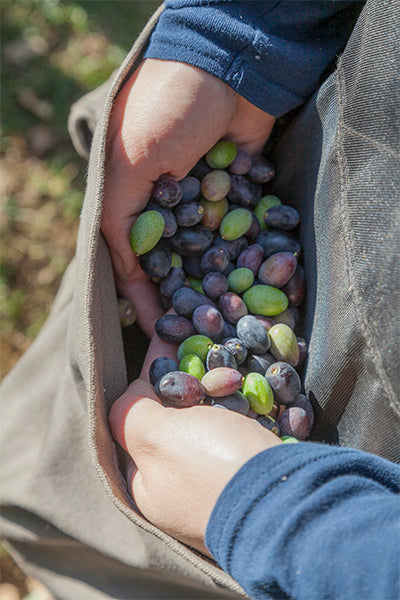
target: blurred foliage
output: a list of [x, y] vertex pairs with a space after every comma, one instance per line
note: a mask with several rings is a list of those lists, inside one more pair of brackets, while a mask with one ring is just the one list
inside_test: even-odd
[[70, 105], [85, 93], [105, 81], [120, 64], [140, 31], [160, 2], [153, 0], [86, 0], [70, 2], [59, 0], [1, 0], [0, 4], [2, 49], [1, 60], [1, 129], [0, 184], [1, 202], [0, 225], [0, 309], [1, 331], [1, 376], [5, 375], [37, 335], [47, 316], [62, 276], [73, 255], [85, 185], [86, 163], [76, 155], [67, 133], [67, 119]]

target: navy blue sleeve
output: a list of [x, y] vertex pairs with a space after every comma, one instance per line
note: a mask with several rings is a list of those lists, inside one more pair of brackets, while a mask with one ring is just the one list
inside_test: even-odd
[[257, 107], [274, 116], [280, 116], [303, 103], [317, 88], [323, 73], [344, 47], [362, 7], [362, 2], [333, 1], [277, 1], [265, 0], [249, 1], [166, 0], [165, 9], [153, 33], [145, 57], [183, 62], [202, 69], [219, 78]]
[[207, 527], [206, 544], [217, 561], [244, 589], [250, 597], [255, 599], [338, 600], [394, 600], [399, 597], [400, 547], [400, 467], [381, 458], [359, 451], [308, 442], [290, 445], [283, 444], [264, 451], [246, 463], [225, 488], [218, 500]]

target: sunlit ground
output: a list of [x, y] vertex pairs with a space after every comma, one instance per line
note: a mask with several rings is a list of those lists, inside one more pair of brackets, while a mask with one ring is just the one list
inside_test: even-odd
[[70, 2], [51, 0], [1, 1], [2, 69], [2, 134], [0, 168], [1, 206], [0, 226], [1, 248], [0, 264], [1, 360], [1, 377], [7, 373], [36, 336], [47, 316], [61, 277], [73, 254], [84, 187], [85, 163], [76, 154], [69, 140], [66, 125], [69, 108], [75, 100], [107, 79], [121, 61], [148, 17], [160, 3], [153, 1], [119, 1], [113, 0]]

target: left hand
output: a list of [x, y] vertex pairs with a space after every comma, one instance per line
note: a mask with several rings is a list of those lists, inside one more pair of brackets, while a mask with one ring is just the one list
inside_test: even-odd
[[101, 228], [109, 248], [114, 271], [117, 288], [121, 296], [132, 301], [138, 310], [138, 323], [144, 332], [151, 338], [154, 332], [154, 323], [162, 313], [157, 301], [157, 288], [139, 267], [138, 261], [130, 246], [129, 233], [134, 222], [149, 201], [154, 183], [162, 175], [168, 175], [177, 181], [186, 176], [200, 158], [221, 138], [230, 139], [252, 155], [260, 152], [269, 136], [276, 119], [254, 106], [217, 78], [188, 64], [167, 60], [145, 59], [117, 95], [110, 117], [107, 139], [103, 208]]
[[134, 466], [131, 470], [128, 483], [138, 508], [149, 521], [175, 538], [211, 557], [204, 541], [207, 524], [220, 494], [228, 482], [246, 462], [261, 451], [281, 443], [280, 439], [254, 420], [229, 410], [208, 406], [196, 406], [184, 409], [165, 408], [160, 403], [147, 379], [148, 367], [156, 356], [167, 355], [173, 358], [177, 348], [162, 341], [155, 336], [152, 341], [144, 365], [141, 378], [132, 383], [127, 390], [112, 406], [109, 417], [112, 435], [127, 452], [134, 462]]

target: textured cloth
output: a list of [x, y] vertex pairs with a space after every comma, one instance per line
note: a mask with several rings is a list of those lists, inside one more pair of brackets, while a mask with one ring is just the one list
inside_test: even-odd
[[145, 56], [150, 58], [176, 60], [198, 67], [219, 78], [257, 107], [274, 116], [280, 116], [303, 103], [316, 89], [328, 67], [344, 47], [362, 7], [363, 2], [332, 1], [328, 2], [312, 1], [299, 2], [287, 1], [244, 1], [167, 0], [158, 25], [153, 33]]
[[300, 232], [307, 285], [303, 335], [310, 342], [305, 378], [305, 389], [316, 410], [316, 419], [311, 438], [357, 448], [400, 462], [400, 376], [399, 359], [400, 337], [400, 86], [400, 4], [398, 0], [382, 3], [377, 0], [366, 4], [335, 70], [301, 112], [288, 122], [273, 149], [277, 175], [270, 189], [284, 201], [296, 207], [302, 216]]
[[400, 563], [400, 466], [367, 453], [320, 444], [300, 443], [274, 447], [259, 454], [244, 465], [223, 491], [213, 511], [207, 529], [206, 544], [220, 565], [236, 579], [251, 597], [257, 600], [297, 598], [296, 600], [324, 599], [347, 600], [394, 600], [399, 597]]

